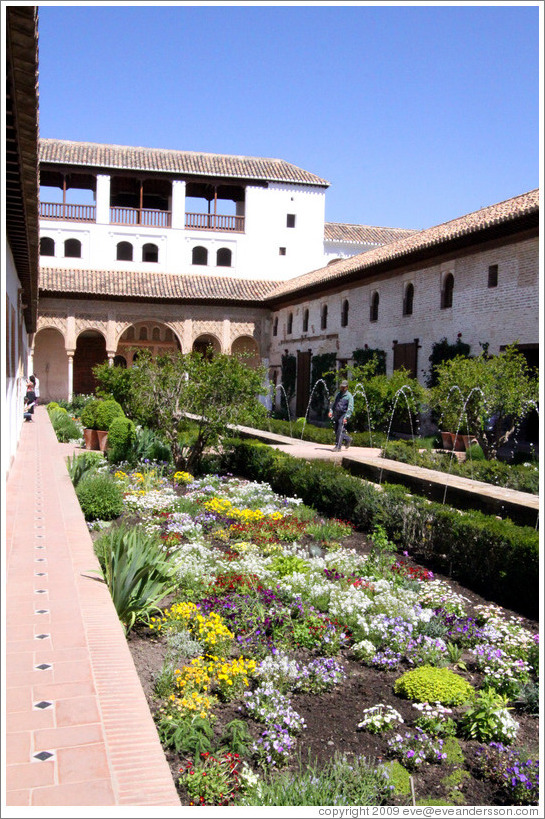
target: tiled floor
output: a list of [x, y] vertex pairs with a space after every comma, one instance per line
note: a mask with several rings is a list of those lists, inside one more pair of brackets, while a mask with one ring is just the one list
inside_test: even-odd
[[4, 635], [5, 700], [5, 742], [4, 775], [6, 806], [181, 806], [125, 638], [108, 591], [95, 572], [99, 569], [88, 531], [64, 462], [73, 449], [69, 444], [58, 444], [44, 407], [38, 407], [32, 423], [24, 423], [19, 448], [6, 484], [6, 561], [4, 569], [5, 628]]

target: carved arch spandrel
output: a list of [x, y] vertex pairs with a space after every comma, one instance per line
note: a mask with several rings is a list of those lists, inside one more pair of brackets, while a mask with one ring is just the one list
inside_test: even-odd
[[38, 316], [36, 333], [43, 329], [52, 328], [59, 330], [65, 339], [67, 334], [67, 315], [58, 315], [42, 313], [42, 314]]

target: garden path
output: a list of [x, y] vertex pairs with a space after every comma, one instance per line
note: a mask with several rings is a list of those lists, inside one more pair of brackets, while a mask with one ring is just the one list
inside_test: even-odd
[[39, 406], [31, 423], [24, 423], [19, 446], [6, 483], [4, 590], [5, 612], [3, 637], [5, 680], [4, 711], [4, 792], [5, 806], [91, 806], [95, 805], [138, 806], [181, 806], [125, 637], [106, 586], [93, 574], [99, 567], [88, 530], [64, 463], [75, 447], [58, 443], [44, 406]]
[[438, 502], [443, 502], [446, 487], [446, 503], [461, 509], [471, 508], [503, 517], [507, 516], [520, 525], [536, 526], [540, 508], [540, 500], [537, 495], [488, 484], [469, 478], [437, 471], [380, 457], [381, 448], [352, 446], [339, 452], [334, 450], [333, 444], [321, 444], [289, 437], [266, 431], [239, 426], [237, 430], [245, 436], [259, 439], [277, 449], [298, 458], [326, 460], [335, 462], [354, 474], [377, 484], [384, 482], [405, 485], [408, 489]]

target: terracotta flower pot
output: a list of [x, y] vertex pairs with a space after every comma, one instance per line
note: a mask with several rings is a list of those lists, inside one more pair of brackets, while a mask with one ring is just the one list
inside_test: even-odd
[[98, 430], [96, 431], [98, 438], [98, 447], [100, 451], [105, 452], [107, 448], [108, 431], [104, 430]]
[[89, 450], [98, 450], [99, 448], [98, 431], [94, 429], [89, 428], [85, 428], [83, 431], [84, 440], [85, 444], [85, 448]]
[[468, 435], [461, 435], [463, 436], [459, 436], [462, 440], [463, 443], [463, 447], [466, 452], [469, 448], [471, 446], [478, 443], [477, 439], [475, 437]]
[[454, 451], [465, 451], [465, 446], [463, 440], [464, 436], [460, 434], [456, 435], [457, 434], [452, 434], [454, 446]]
[[442, 443], [443, 449], [452, 450], [454, 445], [454, 434], [451, 432], [445, 432], [441, 431]]

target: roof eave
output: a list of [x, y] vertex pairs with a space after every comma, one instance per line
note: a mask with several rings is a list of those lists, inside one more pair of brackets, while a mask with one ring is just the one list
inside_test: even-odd
[[[502, 238], [508, 238], [516, 235], [539, 230], [539, 209], [535, 208], [528, 212], [509, 219], [498, 222], [475, 231], [464, 233], [426, 247], [410, 250], [398, 256], [368, 265], [363, 260], [361, 266], [327, 279], [327, 281], [318, 281], [299, 287], [277, 296], [272, 295], [264, 300], [272, 309], [294, 298], [306, 297], [325, 290], [336, 289], [340, 286], [346, 285], [402, 267], [406, 267], [421, 262], [428, 262], [435, 257], [449, 255], [458, 250], [473, 248], [480, 244]], [[329, 269], [324, 267], [324, 272], [331, 272], [332, 264]]]

